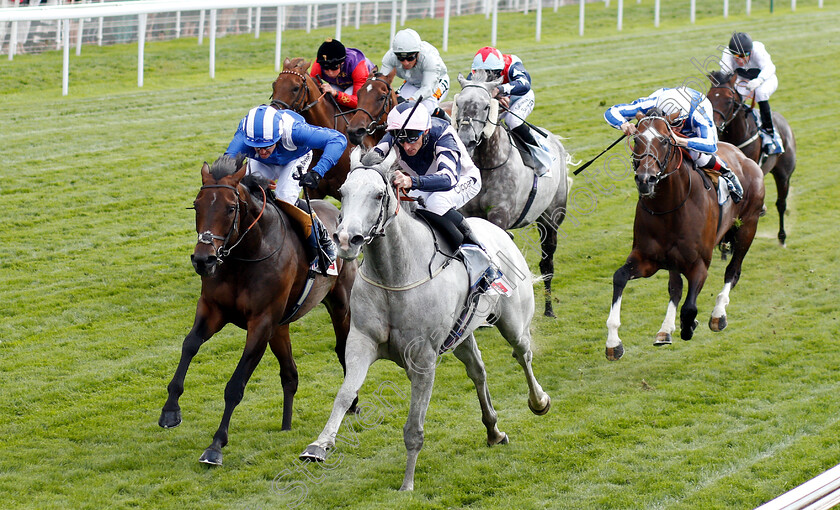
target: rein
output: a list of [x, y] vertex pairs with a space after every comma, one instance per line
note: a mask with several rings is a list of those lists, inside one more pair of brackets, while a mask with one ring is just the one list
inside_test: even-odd
[[[263, 203], [260, 212], [250, 225], [246, 228], [233, 245], [228, 248], [227, 245], [232, 236], [233, 232], [237, 230], [240, 217], [240, 203], [242, 202], [238, 188], [233, 186], [221, 184], [216, 184], [212, 185], [204, 185], [199, 189], [220, 188], [229, 189], [233, 191], [236, 197], [236, 209], [233, 222], [225, 237], [214, 234], [209, 230], [199, 234], [197, 241], [203, 244], [209, 244], [213, 246], [215, 256], [219, 264], [223, 263], [223, 259], [228, 256], [233, 249], [243, 240], [245, 236], [259, 220], [262, 216], [266, 205], [266, 194], [264, 189], [260, 186], [263, 196]], [[248, 259], [232, 258], [235, 260], [246, 262], [259, 262], [265, 260], [278, 252], [280, 248], [266, 256], [258, 259]], [[217, 248], [213, 240], [219, 240], [223, 242], [221, 248]]]
[[[683, 149], [679, 147], [668, 138], [666, 142], [668, 146], [668, 151], [665, 156], [663, 161], [660, 161], [657, 155], [646, 151], [638, 156], [642, 157], [649, 156], [655, 160], [659, 169], [655, 177], [654, 187], [659, 184], [662, 180], [679, 171], [683, 162]], [[677, 211], [684, 206], [691, 193], [692, 187], [692, 181], [690, 173], [689, 175], [689, 188], [681, 202], [675, 207], [666, 211], [654, 211], [648, 208], [640, 199], [639, 204], [645, 211], [652, 215], [662, 215]], [[673, 171], [666, 172], [671, 158], [675, 151], [679, 154], [680, 159]], [[665, 118], [658, 116], [650, 116], [645, 119], [660, 119], [669, 125]], [[630, 138], [628, 138], [628, 147], [630, 142]], [[636, 156], [634, 152], [634, 161]]]
[[392, 89], [390, 83], [379, 77], [368, 78], [368, 82], [375, 81], [383, 83], [386, 87], [386, 92], [384, 96], [383, 106], [380, 112], [375, 116], [365, 109], [363, 108], [355, 108], [344, 113], [345, 115], [361, 111], [368, 116], [371, 121], [365, 129], [365, 131], [368, 136], [372, 136], [377, 130], [386, 130], [387, 126], [387, 122], [379, 121], [378, 123], [377, 119], [381, 119], [391, 110], [391, 106], [393, 102], [392, 97]]

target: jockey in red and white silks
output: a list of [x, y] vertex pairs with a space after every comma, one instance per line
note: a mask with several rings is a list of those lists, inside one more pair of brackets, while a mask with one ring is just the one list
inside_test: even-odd
[[431, 114], [438, 112], [440, 102], [445, 98], [449, 91], [450, 83], [447, 68], [436, 48], [426, 41], [422, 41], [416, 31], [409, 29], [404, 29], [396, 34], [390, 48], [383, 57], [382, 65], [380, 72], [387, 75], [395, 68], [397, 76], [405, 81], [397, 91], [398, 97], [405, 100], [416, 100], [422, 96], [422, 103]]

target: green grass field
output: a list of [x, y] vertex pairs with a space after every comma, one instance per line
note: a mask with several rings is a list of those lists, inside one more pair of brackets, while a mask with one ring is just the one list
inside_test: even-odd
[[[629, 283], [624, 295], [621, 333], [627, 352], [620, 362], [608, 362], [603, 355], [613, 273], [629, 254], [636, 194], [631, 178], [612, 179], [596, 164], [576, 179], [556, 258], [555, 319], [534, 318], [534, 372], [554, 402], [549, 414], [538, 418], [527, 409], [525, 381], [505, 342], [493, 329], [478, 332], [501, 430], [509, 433], [511, 444], [487, 449], [476, 394], [460, 363], [447, 354], [439, 367], [413, 493], [398, 493], [406, 460], [402, 434], [408, 403], [393, 397], [394, 411], [375, 404], [369, 397], [385, 382], [408, 392], [406, 375], [390, 361], [374, 365], [360, 393], [370, 412], [365, 421], [345, 420], [332, 466], [301, 465], [296, 457], [323, 428], [342, 378], [326, 311], [321, 307], [291, 327], [300, 380], [292, 432], [280, 432], [282, 395], [277, 362], [268, 354], [257, 369], [233, 418], [223, 468], [209, 468], [197, 461], [221, 419], [224, 387], [240, 356], [245, 333], [230, 325], [203, 347], [187, 375], [182, 426], [166, 431], [156, 425], [184, 338], [192, 323], [200, 282], [188, 261], [195, 242], [193, 211], [186, 210], [199, 188], [201, 163], [220, 155], [247, 109], [267, 100], [273, 78], [273, 34], [218, 39], [216, 80], [207, 77], [207, 48], [192, 39], [147, 44], [145, 87], [136, 88], [136, 45], [84, 48], [81, 57], [71, 56], [70, 96], [61, 97], [61, 53], [0, 58], [0, 140], [2, 147], [0, 258], [0, 507], [7, 508], [337, 508], [567, 508], [571, 509], [752, 508], [840, 463], [840, 348], [840, 261], [836, 245], [840, 215], [835, 127], [840, 79], [840, 7], [801, 1], [793, 14], [786, 3], [769, 15], [766, 1], [753, 2], [753, 16], [746, 18], [741, 1], [724, 20], [720, 2], [703, 2], [694, 25], [688, 24], [686, 8], [664, 1], [661, 27], [653, 29], [652, 2], [627, 2], [623, 32], [615, 32], [615, 6], [588, 5], [586, 37], [577, 37], [577, 6], [544, 11], [543, 41], [533, 42], [534, 14], [501, 14], [498, 46], [523, 58], [534, 79], [538, 104], [530, 119], [562, 136], [577, 160], [589, 160], [618, 135], [602, 121], [604, 108], [689, 79], [706, 86], [692, 61], [717, 55], [733, 30], [744, 30], [765, 43], [777, 66], [781, 85], [771, 104], [789, 120], [798, 139], [798, 162], [788, 203], [788, 248], [778, 246], [775, 188], [767, 177], [767, 209], [728, 309], [729, 328], [717, 335], [704, 326], [723, 281], [724, 264], [716, 258], [698, 302], [700, 325], [693, 340], [659, 348], [651, 346], [667, 305], [667, 274]], [[446, 61], [457, 92], [456, 72], [467, 70], [475, 49], [489, 42], [489, 21], [479, 16], [453, 19]], [[378, 63], [387, 46], [389, 26], [344, 28], [343, 43], [363, 49]], [[284, 34], [284, 56], [309, 56], [331, 29]], [[430, 42], [440, 45], [440, 19], [411, 23]], [[519, 238], [534, 273], [538, 254]]]

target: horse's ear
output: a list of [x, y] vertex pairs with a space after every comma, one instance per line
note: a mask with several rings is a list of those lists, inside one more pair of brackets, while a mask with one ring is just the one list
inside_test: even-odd
[[214, 181], [210, 173], [210, 167], [206, 160], [203, 164], [201, 171], [202, 179], [202, 185], [212, 184]]
[[645, 114], [640, 111], [636, 113], [635, 118], [638, 120], [640, 120], [644, 118], [645, 116]]
[[375, 76], [379, 74], [379, 71], [378, 66], [374, 65], [372, 69], [370, 69], [369, 74], [370, 75]]
[[305, 59], [301, 59], [301, 61], [299, 64], [299, 68], [304, 71], [308, 69], [310, 66], [311, 62]]
[[350, 158], [350, 168], [351, 170], [360, 166], [361, 166], [361, 161], [362, 157], [365, 153], [361, 146], [357, 146], [351, 151]]
[[395, 68], [391, 70], [388, 75], [385, 75], [386, 81], [389, 85], [391, 84], [396, 74], [396, 70]]
[[664, 116], [669, 125], [673, 125], [676, 120], [677, 120], [679, 116], [679, 112], [673, 112], [672, 114]]
[[469, 83], [460, 71], [458, 74], [458, 80], [461, 85], [462, 89]]
[[[235, 174], [233, 174], [233, 178], [237, 184], [245, 177], [247, 170], [247, 164], [244, 160], [239, 167]], [[237, 157], [237, 164], [240, 163]]]
[[287, 57], [284, 60], [283, 64], [283, 68], [286, 69], [288, 69], [291, 63], [291, 59]]

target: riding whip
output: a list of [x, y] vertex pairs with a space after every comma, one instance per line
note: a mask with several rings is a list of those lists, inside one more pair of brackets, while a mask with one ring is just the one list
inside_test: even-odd
[[500, 103], [501, 107], [510, 114], [522, 121], [522, 122], [545, 138], [549, 138], [548, 133], [544, 131], [540, 128], [534, 125], [518, 115]]
[[578, 174], [584, 170], [589, 166], [597, 159], [617, 144], [627, 136], [626, 134], [622, 134], [621, 136], [600, 153], [582, 166], [573, 172], [574, 176]]

